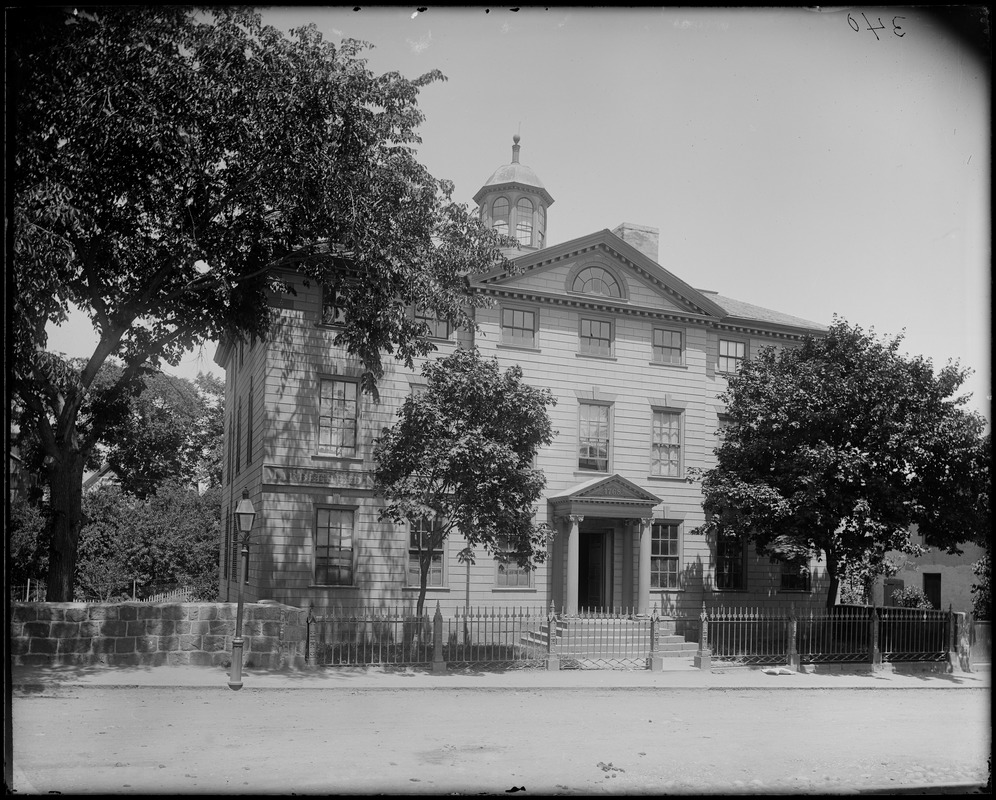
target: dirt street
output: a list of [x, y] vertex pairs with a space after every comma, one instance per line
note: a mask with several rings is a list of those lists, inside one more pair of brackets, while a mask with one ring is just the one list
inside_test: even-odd
[[430, 793], [560, 794], [719, 793], [828, 793], [938, 783], [985, 783], [991, 743], [989, 692], [972, 690], [667, 690], [515, 689], [303, 690], [103, 689], [87, 687], [13, 698], [13, 789], [19, 793]]

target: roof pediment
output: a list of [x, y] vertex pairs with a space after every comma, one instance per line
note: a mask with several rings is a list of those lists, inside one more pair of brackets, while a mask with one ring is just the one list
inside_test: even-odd
[[550, 496], [548, 500], [557, 514], [590, 514], [598, 516], [648, 516], [653, 507], [661, 503], [661, 499], [633, 482], [617, 474], [590, 479], [578, 484], [563, 492]]

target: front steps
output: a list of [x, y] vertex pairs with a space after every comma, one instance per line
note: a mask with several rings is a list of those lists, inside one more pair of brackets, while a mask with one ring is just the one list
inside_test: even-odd
[[[548, 650], [558, 656], [591, 659], [623, 659], [646, 658], [651, 651], [649, 620], [623, 617], [557, 618], [553, 644], [550, 648], [550, 622], [543, 623], [538, 630], [525, 632], [520, 640], [521, 644], [544, 651]], [[663, 658], [692, 658], [697, 651], [697, 644], [686, 641], [685, 637], [675, 632], [675, 622], [671, 620], [659, 620], [657, 626], [657, 655]]]

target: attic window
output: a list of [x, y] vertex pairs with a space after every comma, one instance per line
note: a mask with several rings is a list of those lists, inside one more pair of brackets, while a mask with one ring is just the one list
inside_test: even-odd
[[622, 293], [619, 283], [612, 274], [602, 267], [588, 267], [579, 272], [573, 282], [572, 290], [578, 293], [616, 298], [622, 298]]

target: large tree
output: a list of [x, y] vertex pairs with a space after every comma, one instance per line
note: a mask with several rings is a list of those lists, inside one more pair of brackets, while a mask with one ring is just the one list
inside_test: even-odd
[[375, 491], [386, 499], [380, 518], [412, 526], [414, 544], [419, 556], [420, 588], [416, 614], [422, 616], [429, 569], [447, 537], [457, 530], [468, 543], [458, 557], [472, 564], [476, 545], [502, 562], [513, 562], [526, 570], [545, 559], [550, 528], [535, 522], [535, 507], [545, 485], [545, 475], [533, 466], [538, 449], [552, 441], [553, 434], [547, 408], [556, 402], [549, 390], [532, 387], [523, 381], [518, 365], [501, 372], [496, 360], [483, 358], [477, 349], [458, 349], [449, 356], [425, 363], [423, 374], [428, 384], [405, 399], [393, 427], [384, 429], [375, 444]]
[[983, 418], [963, 408], [967, 398], [956, 395], [968, 372], [951, 363], [935, 372], [929, 360], [900, 353], [903, 336], [879, 337], [837, 318], [825, 336], [807, 338], [800, 347], [763, 350], [756, 359], [745, 362], [723, 393], [728, 418], [717, 453], [717, 465], [701, 475], [707, 523], [699, 530], [748, 538], [760, 553], [787, 560], [812, 554], [824, 559], [829, 581], [827, 605], [833, 606], [841, 579], [885, 571], [889, 551], [918, 554], [910, 528], [917, 525], [929, 544], [956, 549], [957, 543], [988, 536], [988, 489], [978, 468], [984, 451]]
[[[310, 26], [285, 34], [264, 25], [252, 9], [229, 7], [122, 6], [9, 11], [7, 77], [11, 105], [13, 226], [11, 345], [13, 360], [12, 387], [43, 447], [52, 505], [49, 600], [71, 600], [80, 526], [81, 484], [85, 461], [106, 427], [104, 417], [90, 410], [91, 389], [103, 364], [115, 356], [125, 365], [110, 395], [128, 395], [143, 375], [204, 341], [266, 335], [269, 323], [268, 291], [288, 290], [275, 276], [293, 268], [331, 288], [345, 320], [337, 341], [367, 364], [365, 388], [374, 390], [385, 350], [407, 361], [430, 350], [423, 325], [403, 312], [420, 304], [457, 325], [470, 324], [473, 305], [486, 302], [469, 291], [468, 273], [505, 263], [496, 244], [504, 243], [451, 197], [452, 184], [433, 178], [416, 160], [419, 90], [444, 77], [435, 71], [411, 81], [395, 73], [373, 75], [360, 55], [367, 45], [348, 40], [335, 47]], [[62, 323], [73, 308], [82, 309], [92, 322], [99, 342], [80, 368], [47, 351], [47, 328]]]

